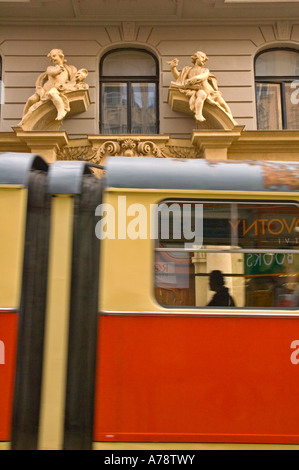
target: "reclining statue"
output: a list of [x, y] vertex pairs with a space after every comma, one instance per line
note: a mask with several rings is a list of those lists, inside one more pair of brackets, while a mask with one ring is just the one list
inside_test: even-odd
[[56, 108], [57, 112], [56, 120], [61, 121], [70, 110], [70, 106], [69, 101], [66, 95], [67, 91], [72, 91], [80, 89], [87, 89], [88, 85], [84, 81], [88, 73], [86, 69], [81, 69], [77, 71], [76, 67], [67, 65], [62, 49], [52, 49], [48, 55], [53, 64], [47, 67], [46, 71], [41, 74], [36, 81], [35, 92], [27, 101], [23, 111], [23, 115], [21, 125], [32, 113], [32, 112], [44, 102], [51, 100]]
[[202, 112], [205, 101], [217, 106], [223, 110], [230, 118], [236, 124], [229, 107], [223, 98], [221, 93], [218, 89], [217, 79], [208, 69], [203, 67], [208, 58], [204, 52], [198, 51], [191, 57], [193, 65], [184, 67], [180, 73], [177, 69], [178, 59], [174, 59], [168, 63], [176, 81], [171, 83], [171, 88], [176, 88], [183, 94], [189, 97], [189, 105], [190, 109], [194, 114], [196, 120], [201, 122], [205, 120]]

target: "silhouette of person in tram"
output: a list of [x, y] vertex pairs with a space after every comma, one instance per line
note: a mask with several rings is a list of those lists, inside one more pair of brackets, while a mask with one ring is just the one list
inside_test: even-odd
[[222, 272], [219, 270], [215, 270], [210, 273], [209, 281], [210, 289], [215, 292], [214, 296], [208, 304], [208, 306], [229, 306], [234, 307], [235, 303], [233, 297], [229, 294], [229, 290], [224, 284], [224, 278]]

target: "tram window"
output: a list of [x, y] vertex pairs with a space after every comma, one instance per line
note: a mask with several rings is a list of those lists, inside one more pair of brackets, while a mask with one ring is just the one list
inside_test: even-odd
[[[220, 308], [225, 306], [271, 308], [299, 308], [299, 206], [295, 203], [186, 201], [163, 201], [158, 208], [156, 220], [158, 228], [155, 253], [155, 293], [157, 301], [162, 305], [168, 307], [206, 307], [214, 297], [213, 305]], [[210, 276], [213, 271], [220, 271], [220, 276], [223, 280], [222, 295], [214, 295], [220, 290], [210, 283]]]

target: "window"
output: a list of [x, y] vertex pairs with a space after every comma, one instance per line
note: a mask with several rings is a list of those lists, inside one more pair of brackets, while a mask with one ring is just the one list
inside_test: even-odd
[[158, 234], [155, 252], [155, 295], [159, 303], [168, 307], [205, 307], [209, 304], [215, 307], [229, 307], [294, 308], [299, 307], [299, 291], [298, 287], [299, 267], [298, 231], [299, 227], [299, 205], [292, 203], [193, 201], [165, 201], [158, 206]]
[[101, 62], [101, 68], [100, 72], [101, 80], [100, 86], [101, 94], [101, 110], [100, 121], [101, 133], [106, 134], [156, 134], [159, 132], [158, 125], [158, 69], [156, 60], [149, 52], [133, 49], [121, 49], [109, 53], [104, 56]]
[[299, 122], [298, 101], [296, 88], [299, 86], [299, 52], [293, 50], [283, 49], [276, 49], [263, 52], [257, 56], [255, 63], [255, 73], [258, 129], [268, 130], [273, 129], [299, 129]]
[[0, 112], [1, 110], [1, 104], [3, 104], [4, 100], [4, 89], [2, 81], [2, 59], [0, 55]]

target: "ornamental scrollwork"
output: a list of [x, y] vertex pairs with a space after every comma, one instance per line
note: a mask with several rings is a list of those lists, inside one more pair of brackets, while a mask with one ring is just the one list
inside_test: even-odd
[[146, 140], [142, 141], [139, 137], [129, 138], [117, 138], [114, 140], [107, 140], [100, 144], [76, 146], [68, 146], [63, 148], [57, 156], [57, 160], [81, 160], [97, 164], [102, 164], [107, 157], [121, 156], [128, 157], [144, 157], [167, 158], [201, 158], [199, 150], [192, 146], [188, 147], [180, 146], [170, 146], [165, 144], [159, 145], [150, 140]]
[[101, 164], [104, 156], [100, 153], [98, 148], [90, 146], [71, 146], [69, 147], [64, 147], [57, 155], [57, 160], [82, 160], [88, 162], [97, 164]]

